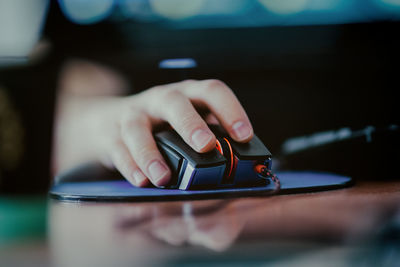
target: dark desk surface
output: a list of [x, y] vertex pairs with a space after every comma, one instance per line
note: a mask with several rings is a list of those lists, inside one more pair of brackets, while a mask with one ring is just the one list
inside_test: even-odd
[[390, 182], [360, 182], [350, 188], [318, 193], [276, 196], [261, 198], [247, 198], [228, 200], [216, 200], [184, 202], [106, 204], [96, 203], [72, 203], [49, 201], [48, 212], [48, 240], [25, 242], [2, 247], [0, 254], [1, 262], [27, 264], [27, 266], [43, 265], [60, 266], [168, 266], [183, 265], [196, 266], [204, 264], [211, 266], [255, 266], [272, 264], [276, 266], [352, 266], [356, 265], [371, 266], [396, 266], [400, 260], [400, 181]]

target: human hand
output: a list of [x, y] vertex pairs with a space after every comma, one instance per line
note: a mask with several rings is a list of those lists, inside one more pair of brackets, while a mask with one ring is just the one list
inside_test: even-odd
[[[207, 125], [207, 121], [217, 121], [236, 142], [247, 142], [253, 137], [253, 130], [250, 122], [243, 108], [234, 94], [224, 83], [218, 80], [187, 80], [181, 82], [153, 87], [141, 93], [123, 98], [116, 102], [116, 107], [112, 117], [113, 125], [106, 125], [103, 130], [108, 139], [104, 146], [107, 156], [106, 165], [112, 164], [129, 182], [136, 186], [143, 187], [151, 183], [157, 186], [164, 186], [170, 181], [171, 172], [159, 151], [153, 136], [154, 129], [166, 123], [170, 124], [190, 147], [200, 153], [206, 152], [215, 148], [216, 138]], [[206, 119], [200, 115], [199, 110], [208, 112], [208, 118]]]

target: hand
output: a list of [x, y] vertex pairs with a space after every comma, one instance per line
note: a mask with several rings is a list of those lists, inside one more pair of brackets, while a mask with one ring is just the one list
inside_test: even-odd
[[202, 153], [212, 150], [216, 144], [216, 138], [208, 127], [206, 122], [200, 114], [199, 109], [208, 111], [209, 119], [217, 120], [234, 140], [240, 142], [247, 142], [253, 137], [253, 130], [250, 122], [243, 108], [231, 90], [222, 82], [218, 80], [204, 80], [200, 81], [186, 80], [186, 81], [154, 87], [139, 94], [123, 98], [116, 103], [118, 107], [113, 118], [116, 127], [110, 131], [110, 125], [106, 126], [105, 132], [113, 132], [106, 144], [105, 150], [112, 165], [121, 172], [124, 177], [135, 186], [146, 186], [150, 182], [157, 186], [163, 186], [169, 182], [171, 173], [166, 163], [157, 148], [153, 135], [153, 130], [162, 124], [169, 123], [183, 139], [190, 146], [196, 151]]

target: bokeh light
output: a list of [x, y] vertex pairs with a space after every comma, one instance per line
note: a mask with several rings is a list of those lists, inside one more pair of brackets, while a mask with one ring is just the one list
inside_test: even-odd
[[161, 61], [160, 60], [159, 67], [161, 69], [182, 69], [193, 68], [197, 67], [197, 63], [194, 59], [190, 58], [177, 58], [173, 59], [165, 59]]
[[309, 0], [307, 7], [308, 10], [319, 11], [329, 11], [336, 10], [343, 7], [344, 5], [348, 4], [353, 1], [345, 0]]
[[235, 1], [229, 0], [206, 0], [203, 6], [201, 13], [203, 15], [234, 15], [240, 13], [246, 12], [256, 1], [252, 0], [251, 1], [247, 0], [233, 0]]
[[140, 21], [146, 22], [150, 22], [158, 20], [160, 16], [154, 12], [148, 0], [119, 0], [119, 10], [124, 17], [129, 18]]
[[176, 20], [180, 19], [184, 19], [190, 17], [199, 13], [203, 6], [205, 2], [204, 0], [149, 0], [152, 7], [154, 11], [163, 17]]
[[307, 5], [309, 1], [307, 0], [258, 0], [266, 9], [274, 13], [282, 15], [286, 15], [298, 13], [305, 10]]
[[79, 24], [90, 24], [98, 22], [108, 17], [112, 10], [114, 4], [114, 0], [59, 0], [60, 7], [66, 17], [67, 17], [72, 21]]

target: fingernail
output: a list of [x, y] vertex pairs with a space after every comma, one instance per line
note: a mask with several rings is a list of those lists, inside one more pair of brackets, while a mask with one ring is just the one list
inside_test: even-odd
[[144, 174], [139, 170], [135, 170], [132, 174], [132, 175], [135, 180], [137, 186], [140, 186], [146, 178]]
[[200, 150], [204, 148], [210, 141], [212, 139], [212, 135], [207, 131], [202, 129], [199, 129], [195, 131], [192, 136], [192, 140], [197, 149]]
[[234, 133], [239, 140], [244, 140], [251, 136], [252, 132], [252, 131], [249, 125], [248, 124], [241, 121], [239, 121], [235, 123], [232, 128]]
[[169, 172], [169, 169], [162, 163], [158, 160], [156, 160], [149, 165], [149, 173], [151, 177], [153, 182], [154, 182], [158, 185], [162, 185], [167, 182], [166, 178]]

